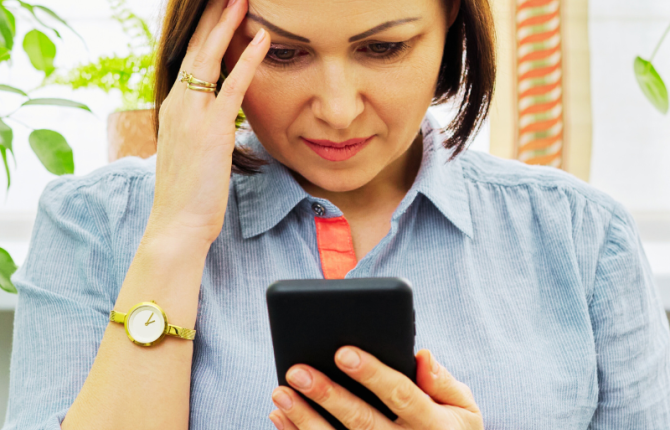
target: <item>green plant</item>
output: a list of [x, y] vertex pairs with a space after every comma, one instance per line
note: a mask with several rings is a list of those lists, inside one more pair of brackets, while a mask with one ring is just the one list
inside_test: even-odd
[[[38, 86], [30, 90], [24, 90], [0, 82], [0, 107], [9, 105], [1, 96], [10, 93], [19, 96], [25, 100], [12, 112], [4, 114], [0, 113], [0, 151], [7, 180], [7, 191], [12, 183], [7, 153], [11, 153], [15, 169], [17, 165], [13, 150], [14, 130], [6, 121], [20, 125], [32, 130], [28, 139], [30, 147], [47, 170], [55, 175], [74, 174], [74, 163], [72, 150], [64, 137], [56, 131], [45, 129], [34, 129], [12, 117], [18, 111], [34, 105], [47, 105], [68, 107], [81, 109], [91, 112], [89, 106], [70, 100], [55, 98], [33, 98], [29, 95], [37, 89], [43, 87], [48, 78], [56, 69], [54, 62], [58, 49], [49, 36], [37, 28], [33, 28], [25, 34], [21, 45], [35, 70], [45, 73], [42, 82]], [[15, 43], [17, 20], [33, 27], [38, 27], [61, 38], [59, 31], [45, 21], [54, 22], [67, 28], [83, 40], [59, 15], [44, 6], [31, 4], [20, 0], [0, 0], [0, 66], [13, 67], [12, 58], [15, 54]], [[0, 288], [11, 293], [17, 293], [9, 278], [17, 268], [8, 252], [0, 247]]]
[[653, 52], [651, 57], [648, 61], [638, 56], [634, 62], [634, 70], [637, 81], [642, 91], [647, 98], [657, 110], [664, 114], [668, 112], [669, 105], [668, 92], [663, 80], [656, 70], [652, 63], [662, 43], [667, 35], [670, 31], [670, 24], [665, 31]]
[[50, 83], [69, 86], [74, 89], [93, 87], [99, 88], [108, 93], [113, 89], [121, 91], [122, 97], [122, 105], [119, 110], [127, 110], [149, 108], [153, 107], [154, 95], [152, 83], [154, 72], [154, 53], [155, 40], [146, 22], [131, 11], [126, 4], [126, 0], [107, 0], [113, 12], [112, 18], [121, 24], [124, 32], [131, 40], [128, 44], [129, 54], [122, 57], [117, 55], [101, 57], [94, 62], [78, 66], [62, 74], [54, 74], [46, 81]]

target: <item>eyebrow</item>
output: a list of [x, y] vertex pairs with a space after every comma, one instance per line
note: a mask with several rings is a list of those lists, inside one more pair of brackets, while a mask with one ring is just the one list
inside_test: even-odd
[[[410, 18], [405, 18], [386, 22], [376, 26], [371, 29], [357, 35], [350, 37], [348, 41], [353, 42], [360, 40], [395, 26], [419, 20], [422, 19], [419, 17], [414, 17]], [[265, 26], [270, 30], [277, 34], [287, 38], [307, 43], [311, 43], [309, 39], [292, 33], [273, 24], [261, 17], [248, 12], [247, 13], [246, 17]]]

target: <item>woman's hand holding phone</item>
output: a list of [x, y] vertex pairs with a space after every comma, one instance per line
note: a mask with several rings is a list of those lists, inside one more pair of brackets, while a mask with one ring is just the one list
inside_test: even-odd
[[[236, 127], [235, 120], [243, 99], [257, 68], [264, 58], [270, 46], [270, 37], [262, 28], [247, 47], [223, 84], [218, 95], [189, 89], [178, 79], [160, 108], [155, 191], [154, 201], [148, 229], [149, 233], [167, 234], [212, 243], [220, 233], [227, 205]], [[222, 60], [234, 33], [246, 15], [249, 0], [210, 0], [191, 39], [180, 69], [203, 81], [216, 83], [220, 77]]]
[[[351, 430], [374, 430], [409, 429], [436, 430], [440, 429], [483, 430], [483, 420], [479, 409], [469, 388], [457, 380], [443, 367], [439, 364], [428, 350], [422, 350], [417, 353], [417, 385], [406, 376], [383, 364], [373, 356], [355, 347], [343, 347], [336, 353], [335, 362], [341, 370], [376, 394], [399, 418], [393, 423], [378, 411], [327, 378], [324, 374], [309, 366], [296, 364], [287, 373], [287, 380], [294, 388], [323, 407]], [[328, 430], [333, 428], [293, 390], [286, 387], [279, 387], [273, 391], [272, 399], [279, 410], [272, 411], [270, 418], [279, 430]]]

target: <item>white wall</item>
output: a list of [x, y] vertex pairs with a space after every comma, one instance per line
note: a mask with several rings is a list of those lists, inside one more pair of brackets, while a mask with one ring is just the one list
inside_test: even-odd
[[[670, 2], [666, 0], [590, 0], [590, 33], [594, 140], [592, 162], [591, 183], [625, 204], [635, 215], [641, 230], [646, 252], [656, 276], [658, 285], [667, 308], [670, 309], [670, 115], [663, 116], [646, 100], [636, 84], [632, 66], [634, 58], [639, 55], [648, 60], [664, 31], [670, 23]], [[670, 89], [670, 36], [658, 51], [654, 63]]]
[[[634, 212], [670, 212], [670, 116], [663, 116], [648, 103], [637, 86], [633, 72], [633, 60], [638, 55], [648, 59], [666, 27], [670, 24], [670, 0], [590, 0], [590, 28], [594, 136], [591, 183], [623, 202]], [[670, 36], [659, 51], [654, 63], [670, 88]]]

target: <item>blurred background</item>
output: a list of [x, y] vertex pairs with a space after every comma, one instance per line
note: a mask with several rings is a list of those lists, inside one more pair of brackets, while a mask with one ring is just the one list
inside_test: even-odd
[[[663, 89], [658, 83], [658, 76], [670, 83], [670, 38], [656, 50], [652, 63], [638, 63], [637, 77], [633, 64], [637, 56], [649, 61], [670, 23], [670, 2], [663, 0], [557, 0], [545, 2], [544, 9], [522, 14], [524, 1], [491, 0], [496, 12], [502, 71], [491, 118], [470, 149], [564, 168], [619, 200], [633, 213], [666, 310], [670, 310], [670, 115], [664, 114]], [[0, 165], [0, 249], [0, 287], [11, 289], [1, 275], [22, 264], [27, 252], [38, 200], [44, 186], [58, 174], [84, 175], [125, 154], [122, 130], [133, 136], [133, 128], [111, 114], [117, 111], [147, 108], [147, 88], [143, 85], [151, 56], [150, 37], [157, 38], [162, 0], [42, 0], [37, 4], [8, 0], [0, 0], [0, 6], [12, 12], [13, 20], [5, 13], [5, 20], [16, 33], [10, 36], [0, 28], [0, 42], [14, 39], [11, 61], [1, 61], [6, 52], [0, 43], [0, 154], [4, 152], [11, 175], [11, 185], [8, 191], [5, 168]], [[4, 422], [14, 312], [17, 296], [0, 289], [0, 423]], [[537, 79], [555, 80], [551, 90], [538, 99], [533, 121], [552, 125], [528, 138], [524, 133], [526, 103], [522, 79], [529, 70], [538, 70]], [[524, 63], [524, 41], [530, 37], [538, 53], [533, 63]], [[452, 111], [448, 107], [432, 108], [445, 125]], [[109, 148], [109, 139], [119, 139], [121, 147]], [[55, 83], [40, 87], [44, 79]]]

